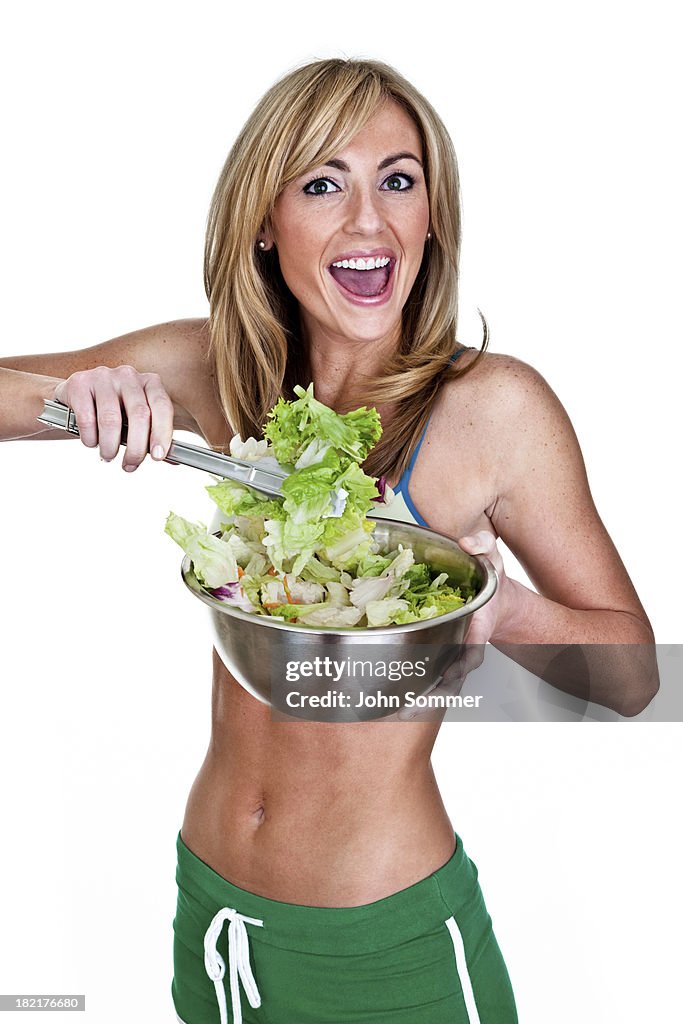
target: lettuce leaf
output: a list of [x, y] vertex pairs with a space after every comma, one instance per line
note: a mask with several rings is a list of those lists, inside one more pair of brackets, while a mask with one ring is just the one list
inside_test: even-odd
[[233, 551], [229, 544], [209, 533], [205, 523], [193, 523], [169, 511], [165, 526], [165, 532], [191, 557], [196, 578], [210, 588], [215, 588], [238, 580], [237, 562]]
[[282, 464], [294, 464], [312, 441], [322, 440], [357, 462], [362, 462], [381, 435], [381, 423], [376, 409], [361, 408], [343, 415], [337, 413], [314, 398], [312, 382], [306, 389], [296, 384], [294, 391], [298, 398], [288, 402], [281, 398], [268, 415], [269, 421], [264, 428], [264, 437], [270, 442], [277, 460]]
[[221, 511], [229, 516], [236, 515], [256, 515], [272, 518], [284, 518], [286, 514], [283, 508], [281, 500], [270, 498], [266, 495], [226, 478], [212, 485], [207, 485], [205, 489]]

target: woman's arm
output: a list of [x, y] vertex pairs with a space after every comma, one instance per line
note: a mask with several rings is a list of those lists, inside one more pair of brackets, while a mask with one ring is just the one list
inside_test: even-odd
[[[495, 530], [522, 565], [538, 594], [502, 573], [500, 590], [486, 615], [473, 624], [468, 643], [490, 642], [535, 674], [563, 690], [631, 716], [643, 710], [658, 690], [653, 631], [625, 568], [593, 502], [579, 445], [569, 418], [554, 392], [534, 369], [514, 359], [504, 359], [488, 374], [486, 407], [496, 439], [496, 499], [488, 515]], [[493, 554], [494, 536], [463, 538], [463, 547]]]
[[128, 364], [140, 373], [158, 373], [174, 407], [174, 428], [200, 433], [193, 410], [200, 409], [210, 380], [206, 362], [208, 337], [204, 328], [205, 321], [186, 319], [148, 327], [84, 349], [57, 353], [0, 357], [0, 440], [37, 439], [67, 439], [75, 436], [63, 430], [46, 426], [37, 422], [45, 400], [53, 397], [56, 386], [76, 372], [101, 366], [114, 367]]

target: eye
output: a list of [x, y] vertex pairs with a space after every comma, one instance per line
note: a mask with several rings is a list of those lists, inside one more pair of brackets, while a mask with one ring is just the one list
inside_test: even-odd
[[[397, 172], [388, 177], [383, 184], [390, 186], [384, 190], [394, 191], [406, 191], [413, 187], [415, 179], [411, 176], [407, 174]], [[405, 187], [401, 187], [401, 178], [408, 183]]]
[[303, 193], [310, 195], [323, 195], [330, 194], [331, 190], [329, 186], [333, 186], [336, 191], [339, 188], [328, 178], [317, 178], [309, 182], [303, 189]]

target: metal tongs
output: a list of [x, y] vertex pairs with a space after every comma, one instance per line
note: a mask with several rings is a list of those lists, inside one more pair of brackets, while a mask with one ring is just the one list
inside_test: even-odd
[[[175, 464], [180, 464], [205, 471], [251, 487], [259, 491], [274, 497], [282, 497], [281, 483], [290, 474], [284, 469], [268, 469], [259, 467], [256, 463], [215, 452], [208, 448], [173, 440], [164, 461]], [[49, 399], [45, 401], [42, 415], [37, 418], [42, 423], [63, 429], [75, 435], [80, 436], [74, 411], [68, 406], [58, 401]], [[123, 416], [121, 434], [121, 444], [127, 444], [127, 421]]]

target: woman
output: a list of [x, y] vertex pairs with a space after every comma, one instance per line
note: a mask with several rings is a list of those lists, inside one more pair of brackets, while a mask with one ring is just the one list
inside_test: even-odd
[[[211, 319], [154, 326], [79, 352], [2, 360], [3, 437], [64, 437], [62, 430], [35, 430], [44, 399], [54, 397], [75, 409], [83, 443], [110, 461], [118, 452], [122, 411], [130, 422], [122, 466], [132, 472], [148, 454], [163, 459], [175, 428], [195, 431], [213, 448], [225, 448], [233, 434], [259, 437], [268, 410], [297, 383], [314, 382], [316, 397], [340, 412], [371, 403], [380, 411], [384, 435], [363, 466], [367, 473], [386, 476], [399, 495], [386, 514], [423, 523], [494, 559], [501, 578], [497, 595], [471, 622], [469, 641], [502, 644], [650, 643], [652, 629], [592, 502], [577, 442], [566, 414], [540, 375], [519, 360], [465, 349], [456, 340], [460, 216], [456, 159], [444, 125], [424, 98], [393, 69], [373, 61], [324, 60], [296, 69], [268, 91], [240, 133], [218, 181], [209, 216], [205, 269]], [[443, 806], [429, 762], [440, 721], [333, 723], [278, 721], [236, 682], [214, 651], [212, 742], [192, 789], [179, 836], [173, 999], [183, 1024], [343, 1022], [512, 1024], [517, 1018], [511, 985], [471, 862]], [[607, 667], [592, 684], [591, 698], [630, 715], [650, 702], [654, 685], [622, 665]], [[507, 578], [494, 542], [503, 537], [538, 587], [538, 595]], [[554, 684], [587, 695], [587, 680], [554, 667]]]

